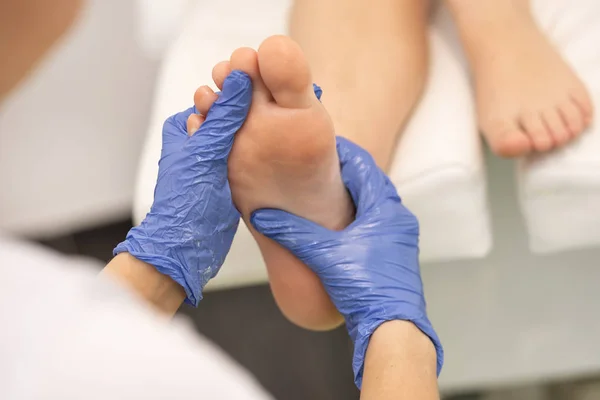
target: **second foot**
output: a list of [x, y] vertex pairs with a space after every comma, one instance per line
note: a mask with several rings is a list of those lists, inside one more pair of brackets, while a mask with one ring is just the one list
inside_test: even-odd
[[490, 147], [496, 154], [506, 157], [518, 157], [534, 152], [546, 152], [564, 145], [581, 134], [591, 122], [593, 113], [591, 100], [583, 83], [536, 24], [529, 11], [527, 0], [514, 0], [501, 2], [485, 0], [473, 7], [473, 2], [463, 2], [465, 8], [455, 7], [455, 12], [474, 75], [475, 82], [479, 125]]

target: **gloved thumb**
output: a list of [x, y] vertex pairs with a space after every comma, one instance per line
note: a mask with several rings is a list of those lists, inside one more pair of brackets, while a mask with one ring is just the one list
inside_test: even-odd
[[212, 159], [221, 158], [225, 158], [228, 156], [232, 146], [235, 133], [240, 129], [245, 121], [250, 108], [252, 97], [252, 86], [250, 77], [242, 71], [234, 70], [227, 77], [224, 82], [222, 90], [218, 98], [213, 104], [199, 130], [189, 140], [194, 141], [196, 145], [201, 146], [203, 151], [208, 152], [207, 156]]
[[[254, 212], [251, 216], [250, 221], [257, 231], [267, 237], [275, 241], [292, 252], [297, 257], [303, 261], [314, 257], [321, 247], [326, 247], [336, 232], [331, 231], [312, 222], [303, 218], [281, 210], [273, 209], [261, 209]], [[306, 264], [312, 267], [310, 263]]]

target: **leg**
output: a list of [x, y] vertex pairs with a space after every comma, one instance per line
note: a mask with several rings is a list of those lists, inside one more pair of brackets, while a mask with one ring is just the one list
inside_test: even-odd
[[[213, 73], [218, 87], [231, 69], [239, 69], [249, 74], [253, 82], [253, 103], [246, 123], [237, 135], [229, 161], [229, 178], [235, 203], [258, 243], [267, 267], [273, 294], [283, 313], [298, 325], [312, 329], [331, 329], [343, 321], [318, 279], [308, 268], [285, 249], [254, 231], [248, 221], [253, 211], [260, 208], [280, 208], [312, 220], [331, 229], [342, 229], [353, 220], [354, 207], [341, 179], [332, 123], [326, 111], [313, 93], [311, 73], [299, 46], [286, 37], [276, 36], [265, 40], [257, 52], [246, 48], [235, 50], [229, 62], [218, 63]], [[209, 88], [203, 87], [196, 92], [195, 103], [201, 113], [206, 112], [216, 97]], [[202, 117], [196, 116], [188, 123], [193, 128], [201, 123]]]
[[592, 107], [586, 88], [537, 26], [530, 11], [528, 0], [506, 0], [502, 1], [488, 0], [473, 1], [463, 0], [446, 0], [455, 17], [474, 76], [476, 91], [479, 125], [492, 150], [499, 155], [507, 157], [521, 156], [534, 151], [544, 152], [563, 145], [578, 136], [591, 123]]
[[426, 80], [428, 50], [427, 45], [427, 30], [428, 2], [423, 0], [379, 0], [376, 7], [366, 0], [296, 0], [291, 17], [291, 35], [301, 46], [306, 54], [314, 74], [315, 82], [324, 87], [323, 103], [332, 117], [337, 134], [347, 137], [369, 150], [381, 167], [387, 169], [390, 165], [398, 136], [420, 96]]

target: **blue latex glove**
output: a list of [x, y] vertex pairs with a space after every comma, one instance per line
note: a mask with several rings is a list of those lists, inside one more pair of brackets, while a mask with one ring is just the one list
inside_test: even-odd
[[437, 370], [439, 375], [443, 362], [443, 350], [439, 339], [427, 317], [418, 257], [419, 253], [418, 244], [419, 228], [417, 218], [403, 206], [395, 188], [388, 178], [376, 165], [372, 157], [365, 150], [343, 138], [337, 137], [337, 149], [341, 164], [342, 177], [357, 207], [355, 221], [343, 231], [331, 231], [307, 220], [280, 210], [269, 209], [257, 210], [250, 219], [257, 231], [281, 244], [307, 265], [318, 275], [330, 297], [340, 312], [345, 318], [348, 331], [354, 343], [353, 367], [357, 386], [361, 388], [364, 360], [370, 336], [383, 322], [393, 320], [410, 320], [433, 341], [437, 352]]
[[202, 297], [202, 291], [207, 282], [217, 274], [229, 250], [241, 216], [233, 205], [227, 174], [227, 160], [232, 147], [235, 133], [240, 129], [245, 120], [251, 104], [252, 90], [250, 78], [242, 72], [234, 71], [225, 79], [222, 91], [210, 110], [199, 130], [190, 137], [186, 131], [186, 119], [197, 110], [191, 108], [167, 119], [163, 128], [163, 142], [157, 183], [152, 207], [143, 222], [130, 230], [125, 241], [115, 247], [114, 254], [128, 252], [137, 258], [152, 265], [161, 273], [170, 277], [184, 288], [187, 295], [186, 302], [196, 306]]

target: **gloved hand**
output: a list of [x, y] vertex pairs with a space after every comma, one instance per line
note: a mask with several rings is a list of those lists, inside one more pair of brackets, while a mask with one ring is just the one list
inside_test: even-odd
[[443, 362], [443, 351], [440, 341], [427, 316], [418, 258], [419, 253], [418, 244], [419, 228], [417, 218], [403, 206], [395, 188], [388, 178], [376, 165], [372, 157], [365, 150], [343, 138], [337, 137], [337, 149], [341, 164], [342, 177], [356, 205], [356, 217], [354, 222], [343, 231], [331, 231], [307, 220], [280, 210], [268, 209], [257, 210], [251, 217], [251, 222], [257, 231], [281, 244], [307, 265], [318, 275], [330, 297], [345, 319], [347, 328], [354, 343], [353, 367], [357, 386], [361, 388], [364, 360], [370, 336], [382, 323], [392, 320], [410, 320], [433, 341], [437, 354], [437, 369], [439, 375]]
[[245, 120], [251, 104], [252, 90], [250, 78], [241, 71], [233, 71], [224, 82], [223, 89], [197, 132], [189, 137], [186, 131], [186, 122], [189, 115], [197, 111], [192, 107], [167, 119], [163, 128], [163, 142], [157, 182], [154, 195], [154, 202], [149, 213], [140, 225], [131, 229], [125, 240], [116, 247], [113, 253], [128, 252], [135, 257], [154, 266], [159, 272], [170, 277], [184, 288], [187, 295], [186, 302], [196, 306], [202, 297], [202, 291], [207, 282], [217, 274], [229, 250], [241, 216], [233, 205], [227, 174], [227, 162], [235, 134], [241, 127]]

